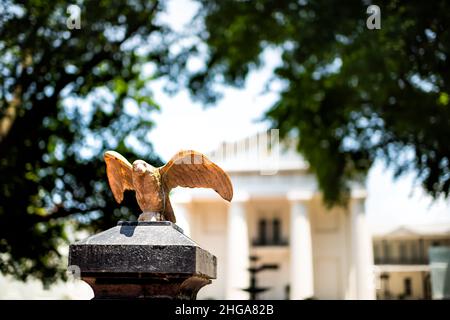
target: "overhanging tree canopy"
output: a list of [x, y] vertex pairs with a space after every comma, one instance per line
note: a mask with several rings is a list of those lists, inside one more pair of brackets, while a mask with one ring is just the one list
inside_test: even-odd
[[31, 275], [48, 282], [58, 278], [66, 267], [59, 250], [67, 245], [71, 231], [90, 227], [92, 231], [109, 227], [120, 218], [129, 218], [130, 211], [139, 212], [132, 196], [121, 209], [117, 208], [107, 185], [102, 154], [104, 150], [115, 149], [131, 159], [138, 155], [157, 165], [162, 164], [154, 154], [146, 133], [153, 126], [149, 114], [157, 108], [148, 85], [150, 80], [164, 75], [177, 65], [169, 60], [169, 27], [158, 21], [157, 16], [165, 7], [157, 1], [120, 1], [113, 4], [109, 1], [77, 1], [81, 9], [81, 29], [69, 30], [66, 25], [68, 1], [7, 1], [0, 2], [0, 231], [0, 271], [24, 279]]
[[293, 134], [299, 137], [298, 149], [310, 163], [328, 204], [345, 204], [348, 197], [349, 181], [363, 178], [376, 158], [384, 158], [400, 174], [408, 170], [415, 170], [425, 189], [433, 196], [448, 195], [450, 188], [450, 147], [448, 140], [450, 133], [450, 111], [449, 96], [450, 86], [449, 35], [450, 7], [448, 1], [376, 1], [381, 10], [381, 30], [368, 30], [366, 25], [368, 1], [329, 1], [321, 0], [287, 1], [267, 0], [241, 1], [199, 0], [201, 7], [199, 15], [204, 21], [204, 30], [198, 35], [208, 46], [205, 68], [191, 77], [189, 84], [192, 92], [205, 101], [214, 101], [214, 86], [219, 82], [242, 86], [249, 71], [261, 65], [261, 54], [267, 47], [276, 48], [281, 51], [282, 64], [275, 70], [274, 77], [284, 84], [279, 99], [266, 115], [282, 135]]

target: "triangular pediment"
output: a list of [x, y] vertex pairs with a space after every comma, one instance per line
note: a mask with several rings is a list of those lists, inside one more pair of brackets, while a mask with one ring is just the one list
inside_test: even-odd
[[296, 140], [292, 138], [280, 141], [276, 132], [267, 131], [237, 141], [229, 142], [223, 142], [219, 147], [208, 154], [210, 158], [225, 170], [229, 172], [254, 171], [265, 171], [269, 172], [274, 170], [278, 171], [289, 170], [304, 170], [308, 168], [308, 164], [305, 160], [296, 150]]

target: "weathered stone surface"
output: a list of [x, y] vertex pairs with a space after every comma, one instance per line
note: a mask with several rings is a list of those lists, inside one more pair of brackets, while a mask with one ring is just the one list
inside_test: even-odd
[[199, 289], [216, 278], [216, 258], [184, 234], [179, 227], [168, 221], [160, 222], [121, 222], [115, 227], [76, 243], [70, 246], [69, 255], [69, 265], [77, 265], [80, 269], [82, 279], [91, 285], [97, 299], [108, 298], [169, 298], [194, 299]]

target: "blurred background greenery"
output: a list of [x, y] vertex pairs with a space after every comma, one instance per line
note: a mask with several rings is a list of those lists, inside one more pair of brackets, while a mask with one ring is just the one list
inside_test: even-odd
[[[136, 219], [131, 214], [139, 211], [132, 194], [126, 196], [124, 205], [118, 208], [106, 184], [102, 152], [111, 148], [131, 158], [142, 157], [157, 166], [162, 163], [154, 152], [148, 134], [153, 126], [151, 114], [158, 111], [158, 101], [154, 101], [150, 83], [163, 80], [168, 94], [186, 87], [195, 99], [206, 106], [215, 104], [220, 98], [222, 85], [242, 87], [249, 73], [263, 65], [262, 53], [268, 48], [280, 50], [282, 63], [273, 72], [273, 81], [282, 82], [278, 99], [265, 116], [282, 134], [300, 137], [298, 149], [309, 162], [328, 205], [346, 205], [350, 181], [364, 178], [375, 159], [384, 159], [398, 174], [414, 171], [425, 190], [434, 197], [447, 196], [450, 188], [450, 147], [446, 138], [450, 135], [449, 85], [450, 81], [449, 36], [450, 6], [446, 1], [376, 1], [381, 10], [381, 30], [368, 30], [366, 9], [372, 1], [287, 1], [265, 0], [243, 1], [196, 1], [199, 9], [186, 30], [174, 31], [161, 17], [166, 10], [166, 1], [17, 1], [1, 0], [0, 8], [0, 271], [23, 280], [32, 275], [47, 284], [64, 277], [66, 267], [62, 251], [80, 230], [93, 232], [111, 227], [118, 219]], [[70, 3], [81, 7], [81, 29], [68, 30], [66, 23]], [[269, 80], [266, 90], [273, 90]]]

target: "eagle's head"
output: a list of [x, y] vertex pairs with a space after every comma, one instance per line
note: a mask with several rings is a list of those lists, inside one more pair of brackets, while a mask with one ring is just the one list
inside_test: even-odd
[[139, 175], [143, 175], [147, 173], [153, 172], [155, 169], [154, 167], [142, 160], [137, 160], [133, 162], [133, 172]]

